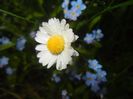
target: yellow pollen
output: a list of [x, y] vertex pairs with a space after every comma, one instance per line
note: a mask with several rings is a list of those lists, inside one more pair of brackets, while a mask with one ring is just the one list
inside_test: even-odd
[[56, 54], [57, 55], [61, 53], [64, 49], [65, 42], [63, 37], [60, 35], [52, 35], [54, 36], [50, 37], [47, 43], [47, 47], [52, 54]]
[[71, 16], [75, 16], [76, 15], [75, 12], [70, 13], [73, 15]]
[[77, 8], [80, 8], [80, 5], [77, 5]]
[[64, 10], [64, 13], [67, 13], [67, 10]]

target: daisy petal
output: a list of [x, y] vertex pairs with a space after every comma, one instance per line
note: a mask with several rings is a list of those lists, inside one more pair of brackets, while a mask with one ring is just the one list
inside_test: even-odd
[[49, 68], [56, 62], [57, 58], [57, 56], [53, 55], [50, 60], [48, 65], [47, 68]]
[[37, 32], [35, 39], [37, 42], [44, 44], [46, 44], [48, 39], [49, 39], [49, 36], [40, 32]]
[[42, 44], [37, 45], [35, 48], [37, 51], [47, 51], [48, 50], [46, 45]]

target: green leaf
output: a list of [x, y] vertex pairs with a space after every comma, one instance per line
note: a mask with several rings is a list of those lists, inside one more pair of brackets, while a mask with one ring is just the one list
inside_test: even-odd
[[91, 22], [89, 26], [89, 30], [93, 30], [92, 29], [94, 26], [96, 24], [100, 21], [101, 17], [102, 16], [98, 16], [94, 18]]
[[10, 48], [14, 46], [15, 44], [11, 42], [10, 43], [2, 45], [0, 45], [0, 51], [2, 51]]
[[101, 48], [103, 46], [97, 41], [93, 43], [94, 46], [98, 48]]
[[76, 31], [77, 30], [84, 26], [87, 22], [86, 20], [84, 21], [82, 21], [77, 24], [78, 23], [73, 24], [76, 26], [73, 27], [76, 27]]

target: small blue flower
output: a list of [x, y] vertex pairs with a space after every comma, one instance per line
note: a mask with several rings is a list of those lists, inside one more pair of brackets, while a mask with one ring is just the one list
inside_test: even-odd
[[61, 95], [62, 95], [62, 99], [70, 99], [68, 95], [67, 96], [68, 92], [66, 90], [62, 90]]
[[9, 58], [4, 56], [1, 58], [0, 59], [0, 68], [1, 68], [6, 65], [8, 64]]
[[100, 41], [101, 39], [101, 37], [102, 39], [104, 35], [103, 34], [101, 29], [96, 29], [98, 30], [93, 30], [92, 33], [87, 34], [89, 33], [87, 33], [84, 39], [84, 41], [88, 44], [90, 44], [96, 41]]
[[85, 80], [85, 84], [89, 87], [90, 87], [93, 92], [96, 92], [100, 90], [99, 83], [99, 81], [97, 79], [97, 75], [93, 73], [89, 72], [86, 72], [86, 76], [84, 80]]
[[7, 67], [6, 70], [6, 74], [8, 75], [12, 75], [14, 71], [11, 67]]
[[102, 66], [103, 65], [99, 64], [99, 62], [95, 59], [91, 60], [88, 60], [89, 66], [89, 68], [93, 69], [95, 72], [96, 73], [86, 72], [85, 78], [84, 76], [83, 80], [85, 80], [85, 84], [88, 86], [90, 86], [91, 90], [94, 92], [100, 92], [100, 90], [101, 90], [99, 85], [102, 83], [107, 81], [106, 76], [107, 75], [106, 71], [102, 70]]
[[25, 44], [27, 40], [22, 36], [21, 37], [17, 39], [16, 49], [20, 51], [21, 51], [25, 48]]
[[66, 90], [62, 90], [62, 94], [63, 96], [67, 95], [67, 91]]
[[5, 37], [1, 37], [3, 38], [0, 38], [0, 45], [4, 45], [5, 44], [10, 43], [10, 42], [9, 38]]
[[64, 2], [62, 4], [62, 8], [68, 8], [69, 2], [69, 0], [64, 0]]
[[70, 11], [69, 12], [68, 8], [64, 8], [64, 17], [67, 19], [69, 19]]
[[107, 75], [106, 71], [102, 70], [103, 69], [98, 69], [96, 75], [97, 75], [97, 79], [101, 82], [106, 82], [107, 81], [106, 76]]
[[86, 9], [86, 5], [81, 1], [83, 0], [78, 0], [76, 1], [72, 1], [71, 3], [72, 7], [74, 7], [78, 10], [80, 11]]
[[82, 11], [83, 10], [87, 7], [83, 4], [82, 0], [72, 1], [71, 4], [72, 5], [70, 9], [69, 8], [69, 0], [64, 0], [63, 4], [62, 2], [62, 6], [64, 13], [64, 17], [67, 19], [73, 20], [73, 21], [77, 20], [77, 17], [79, 17]]
[[66, 18], [74, 21], [78, 19], [77, 18], [79, 15], [79, 13], [73, 8], [69, 10], [67, 14], [68, 14], [68, 18]]
[[101, 66], [96, 59], [92, 60], [88, 60], [89, 65], [89, 69], [90, 68], [96, 71], [101, 68], [102, 68], [102, 64]]
[[88, 44], [92, 44], [90, 43], [94, 42], [95, 37], [94, 36], [93, 34], [86, 34], [86, 35], [84, 39], [84, 41]]
[[86, 72], [85, 78], [85, 82], [87, 86], [93, 86], [97, 83], [96, 78], [97, 78], [96, 74], [94, 74], [90, 72]]
[[94, 30], [91, 32], [95, 35], [95, 39], [98, 41], [100, 41], [101, 37], [102, 39], [104, 35], [103, 34], [101, 29], [96, 29], [98, 30]]
[[52, 79], [54, 81], [57, 83], [58, 83], [62, 80], [61, 79], [57, 74], [53, 74]]

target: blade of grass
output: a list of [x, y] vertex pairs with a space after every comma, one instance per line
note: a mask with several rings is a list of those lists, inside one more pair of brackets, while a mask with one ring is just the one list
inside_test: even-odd
[[0, 12], [7, 14], [14, 17], [18, 18], [22, 20], [24, 20], [33, 24], [36, 24], [34, 22], [27, 19], [21, 16], [19, 16], [13, 13], [6, 11], [2, 9], [0, 9]]
[[112, 6], [108, 6], [107, 8], [96, 14], [90, 18], [89, 22], [99, 15], [104, 13], [108, 11], [110, 11], [117, 8], [124, 7], [128, 6], [133, 5], [133, 1], [131, 0], [123, 3], [120, 3], [120, 4]]
[[10, 48], [14, 46], [15, 44], [11, 42], [10, 43], [2, 45], [0, 45], [0, 51], [2, 51]]

